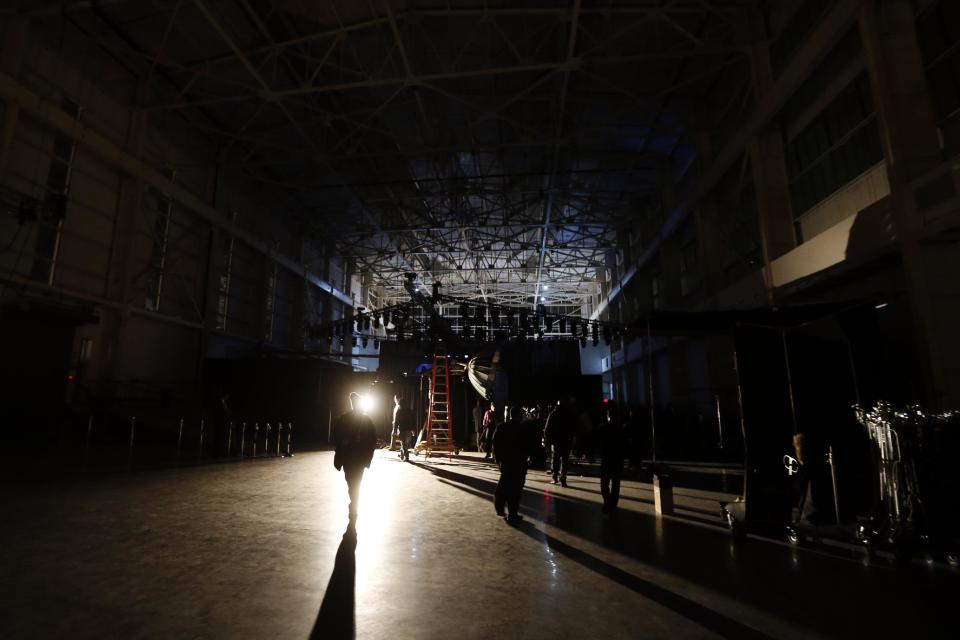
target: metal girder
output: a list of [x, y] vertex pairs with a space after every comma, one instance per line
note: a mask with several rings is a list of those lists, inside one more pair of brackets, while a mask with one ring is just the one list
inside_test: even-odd
[[[714, 82], [720, 68], [736, 78], [741, 43], [736, 41], [740, 12], [755, 1], [668, 0], [645, 2], [614, 0], [598, 5], [572, 0], [545, 7], [489, 6], [379, 0], [366, 3], [332, 0], [292, 21], [298, 3], [258, 3], [247, 0], [190, 0], [192, 21], [219, 36], [195, 39], [189, 47], [151, 45], [138, 54], [149, 65], [176, 78], [181, 89], [156, 95], [154, 109], [216, 113], [223, 125], [190, 122], [230, 150], [243, 150], [236, 159], [224, 158], [222, 169], [239, 168], [267, 192], [292, 196], [312, 222], [313, 234], [353, 262], [365, 280], [399, 295], [405, 269], [487, 300], [561, 301], [568, 306], [590, 303], [603, 289], [608, 255], [641, 202], [660, 191], [658, 168], [689, 150], [689, 126], [680, 100], [700, 100], [710, 86], [720, 104], [734, 104], [742, 88]], [[123, 29], [125, 5], [102, 3]], [[161, 33], [170, 11], [143, 18], [157, 22], [147, 33]]]

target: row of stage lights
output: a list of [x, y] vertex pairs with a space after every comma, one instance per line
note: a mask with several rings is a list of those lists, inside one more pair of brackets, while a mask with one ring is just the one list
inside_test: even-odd
[[[435, 291], [433, 298], [434, 303], [458, 304], [462, 325], [459, 330], [450, 328], [463, 339], [482, 342], [511, 337], [521, 341], [535, 336], [542, 340], [547, 333], [553, 339], [578, 339], [583, 348], [589, 340], [597, 347], [602, 339], [607, 346], [615, 338], [634, 337], [624, 326], [548, 314], [543, 305], [538, 305], [536, 311], [493, 304], [483, 304], [442, 295]], [[416, 329], [408, 332], [406, 327], [415, 301], [376, 310], [365, 310], [361, 307], [353, 318], [307, 327], [308, 335], [313, 339], [325, 338], [331, 342], [338, 340], [342, 346], [349, 337], [353, 346], [367, 348], [372, 340], [376, 349], [382, 340], [404, 341], [408, 337], [414, 341], [433, 340], [435, 332]], [[382, 329], [385, 335], [370, 333]]]

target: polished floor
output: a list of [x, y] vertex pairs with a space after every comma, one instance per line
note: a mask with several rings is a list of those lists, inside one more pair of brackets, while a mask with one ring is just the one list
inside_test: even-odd
[[800, 549], [752, 537], [735, 543], [718, 524], [715, 492], [677, 488], [677, 516], [655, 518], [649, 485], [626, 480], [618, 516], [601, 516], [598, 479], [574, 474], [567, 489], [553, 486], [542, 472], [530, 472], [523, 500], [524, 522], [514, 528], [494, 515], [491, 499], [497, 476], [494, 467], [473, 456], [406, 463], [381, 450], [364, 480], [357, 535], [347, 533], [346, 487], [328, 451], [275, 459], [143, 472], [64, 477], [8, 483], [0, 489], [4, 518], [0, 531], [0, 638], [325, 638], [418, 639], [543, 638], [958, 637], [955, 609], [960, 593], [960, 575], [947, 567], [919, 562], [898, 568], [844, 550]]

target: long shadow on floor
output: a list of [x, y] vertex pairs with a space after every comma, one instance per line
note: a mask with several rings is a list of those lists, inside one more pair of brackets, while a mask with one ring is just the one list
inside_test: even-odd
[[356, 531], [351, 526], [345, 533], [336, 555], [334, 569], [330, 579], [318, 614], [310, 636], [310, 640], [353, 640], [355, 636], [355, 586], [356, 572], [355, 551], [357, 543]]
[[[753, 539], [736, 543], [724, 531], [622, 509], [614, 518], [601, 518], [599, 503], [528, 488], [524, 493], [521, 511], [529, 517], [663, 571], [678, 580], [680, 590], [685, 580], [804, 628], [820, 636], [849, 637], [905, 635], [931, 637], [950, 637], [943, 617], [955, 607], [951, 595], [960, 591], [960, 576], [915, 565], [899, 569], [813, 553]], [[642, 580], [561, 541], [556, 550], [676, 611], [724, 635], [741, 635], [726, 625], [738, 625], [736, 607], [725, 616], [650, 582]], [[418, 465], [464, 490], [490, 500], [497, 483], [457, 472], [453, 466]], [[489, 518], [495, 517], [490, 504]]]
[[[770, 637], [750, 627], [661, 587], [653, 582], [642, 579], [541, 531], [527, 522], [522, 522], [515, 528], [534, 540], [567, 557], [573, 561], [655, 602], [724, 637], [766, 639]], [[491, 494], [441, 479], [444, 483], [484, 498], [491, 498]]]

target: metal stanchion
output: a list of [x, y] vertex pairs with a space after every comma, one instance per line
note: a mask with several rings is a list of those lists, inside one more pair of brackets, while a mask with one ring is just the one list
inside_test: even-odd
[[723, 440], [722, 423], [722, 419], [720, 403], [720, 398], [719, 394], [715, 394], [714, 397], [717, 421], [718, 431], [719, 448], [722, 449], [724, 446]]
[[276, 440], [277, 442], [276, 452], [276, 456], [279, 457], [281, 456], [281, 444], [282, 440], [283, 426], [282, 422], [278, 422], [277, 432], [277, 436]]
[[92, 436], [93, 420], [93, 416], [91, 413], [88, 419], [88, 426], [86, 434], [84, 449], [83, 462], [83, 468], [86, 469], [88, 462], [90, 444]]
[[198, 459], [202, 458], [203, 454], [204, 436], [205, 426], [205, 422], [203, 418], [200, 421], [199, 443], [198, 452]]
[[836, 522], [839, 526], [840, 522], [839, 502], [838, 497], [836, 476], [834, 459], [832, 446], [828, 446], [827, 460], [830, 470], [832, 485], [834, 506]]
[[183, 433], [184, 421], [182, 417], [179, 421], [178, 435], [177, 444], [177, 462], [179, 462], [181, 451]]
[[242, 459], [245, 455], [245, 435], [246, 423], [242, 422], [241, 430], [240, 451], [240, 456]]
[[292, 457], [293, 455], [291, 448], [292, 424], [292, 422], [288, 422], [287, 435], [287, 441], [286, 452], [285, 457]]
[[232, 445], [233, 424], [230, 420], [228, 428], [228, 438], [226, 450], [226, 457], [229, 459]]
[[265, 430], [264, 453], [265, 457], [269, 457], [270, 453], [269, 442], [269, 438], [270, 432], [272, 428], [270, 423], [268, 421], [265, 425]]
[[133, 449], [135, 432], [136, 416], [131, 417], [130, 433], [128, 455], [128, 459], [127, 463], [128, 467], [132, 465], [133, 453]]
[[252, 456], [250, 457], [256, 458], [256, 448], [259, 430], [259, 424], [255, 423], [254, 429], [253, 446]]

